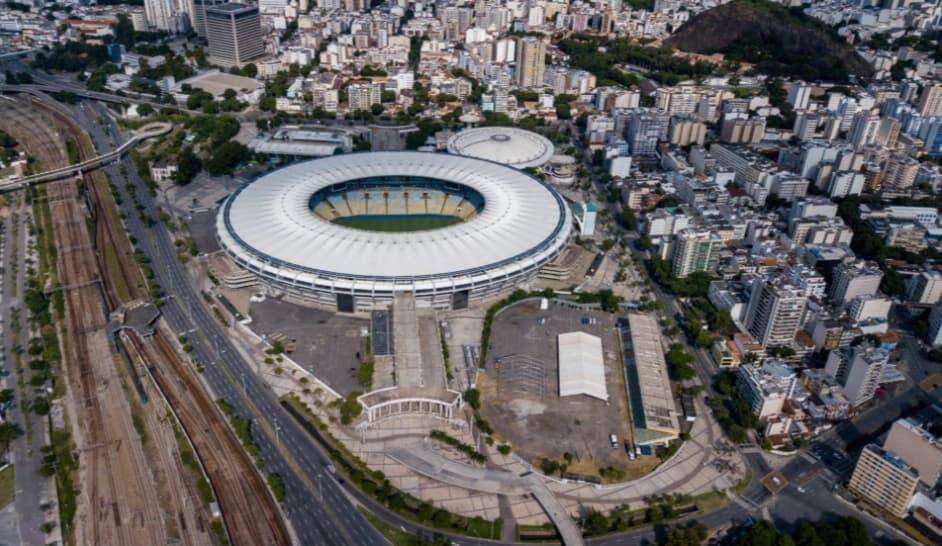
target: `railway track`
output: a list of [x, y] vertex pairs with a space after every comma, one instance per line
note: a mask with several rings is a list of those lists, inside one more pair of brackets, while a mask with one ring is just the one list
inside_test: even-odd
[[[141, 441], [132, 421], [130, 404], [125, 396], [105, 330], [107, 315], [102, 297], [97, 256], [87, 229], [83, 201], [73, 180], [47, 184], [43, 198], [48, 209], [58, 281], [51, 289], [61, 297], [65, 331], [62, 346], [71, 406], [69, 414], [79, 453], [79, 474], [80, 492], [74, 531], [75, 543], [100, 545], [165, 544], [170, 539], [148, 459], [144, 455]], [[38, 102], [2, 101], [2, 125], [18, 138], [43, 167], [66, 165], [69, 161], [64, 147], [56, 144], [71, 139], [80, 144], [82, 134], [62, 112]]]
[[224, 417], [199, 384], [194, 375], [180, 359], [177, 351], [159, 329], [152, 337], [144, 339], [132, 332], [122, 332], [122, 339], [145, 367], [191, 439], [216, 493], [231, 542], [236, 545], [252, 546], [261, 545], [286, 545], [290, 543], [279, 512], [253, 464], [226, 423]]
[[[288, 545], [290, 541], [280, 513], [266, 486], [215, 404], [183, 361], [164, 333], [158, 331], [154, 336], [144, 340], [134, 333], [123, 332], [120, 339], [131, 356], [140, 360], [186, 432], [214, 489], [231, 543], [238, 545]], [[100, 270], [104, 272], [103, 293], [110, 308], [114, 309], [130, 300], [146, 298], [147, 291], [138, 265], [131, 256], [129, 244], [117, 214], [108, 214], [105, 192], [110, 191], [103, 180], [93, 181], [93, 173], [87, 173], [89, 200], [98, 220], [95, 225], [97, 246], [102, 249], [109, 245], [116, 249], [128, 249], [117, 253], [117, 268], [104, 263], [104, 253], [99, 253]], [[89, 140], [81, 140], [82, 152], [87, 155], [95, 155]], [[128, 287], [130, 294], [123, 298], [114, 287], [120, 282]]]

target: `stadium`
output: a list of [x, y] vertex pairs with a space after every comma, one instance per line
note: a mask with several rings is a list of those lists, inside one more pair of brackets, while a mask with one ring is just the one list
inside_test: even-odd
[[275, 290], [284, 292], [293, 298], [345, 312], [370, 310], [387, 306], [396, 292], [413, 291], [419, 303], [440, 308], [461, 308], [517, 288], [561, 252], [570, 239], [572, 216], [563, 198], [548, 185], [520, 171], [492, 162], [453, 155], [415, 152], [384, 152], [341, 155], [291, 165], [243, 185], [222, 204], [216, 222], [218, 242], [231, 258]]

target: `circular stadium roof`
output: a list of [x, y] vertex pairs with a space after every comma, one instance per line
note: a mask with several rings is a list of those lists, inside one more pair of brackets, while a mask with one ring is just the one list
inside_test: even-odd
[[[241, 187], [228, 199], [217, 218], [217, 233], [222, 246], [241, 261], [284, 278], [335, 277], [350, 279], [423, 279], [476, 274], [500, 275], [541, 263], [564, 247], [571, 231], [571, 214], [561, 197], [546, 185], [523, 173], [491, 162], [451, 155], [413, 152], [382, 152], [341, 155], [295, 164], [266, 175]], [[344, 227], [316, 216], [309, 206], [312, 194], [331, 185], [380, 177], [402, 177], [388, 184], [407, 183], [409, 177], [431, 179], [465, 185], [482, 194], [485, 206], [478, 213], [463, 223], [434, 230], [401, 233], [379, 232]]]
[[447, 148], [450, 153], [492, 161], [520, 169], [540, 166], [547, 162], [554, 154], [554, 147], [551, 141], [541, 135], [521, 129], [509, 127], [479, 127], [464, 130], [452, 136], [447, 143]]

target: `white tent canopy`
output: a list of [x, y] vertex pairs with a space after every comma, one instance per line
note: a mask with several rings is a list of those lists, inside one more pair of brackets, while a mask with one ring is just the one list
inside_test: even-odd
[[608, 396], [605, 381], [605, 377], [601, 338], [582, 332], [571, 332], [558, 335], [559, 396], [563, 397], [583, 394], [608, 402]]

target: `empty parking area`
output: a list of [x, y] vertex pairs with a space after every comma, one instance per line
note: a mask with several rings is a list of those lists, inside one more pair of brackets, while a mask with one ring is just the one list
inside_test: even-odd
[[[597, 311], [587, 311], [550, 304], [548, 310], [541, 310], [538, 302], [525, 302], [506, 309], [493, 320], [488, 368], [478, 382], [484, 399], [482, 412], [500, 438], [510, 442], [522, 457], [532, 462], [544, 457], [561, 461], [565, 452], [576, 457], [569, 472], [597, 476], [599, 468], [614, 467], [628, 470], [629, 461], [623, 446], [630, 433], [624, 375], [619, 359], [613, 315]], [[557, 335], [570, 332], [583, 332], [601, 338], [605, 380], [608, 402], [582, 394], [559, 397], [559, 369], [557, 351]], [[610, 436], [616, 434], [618, 447], [612, 448]]]
[[296, 350], [288, 356], [344, 396], [354, 390], [362, 390], [356, 379], [357, 353], [363, 354], [366, 344], [362, 334], [368, 331], [371, 320], [340, 315], [271, 298], [264, 301], [252, 303], [250, 309], [252, 320], [250, 327], [259, 335], [283, 334], [297, 342]]

